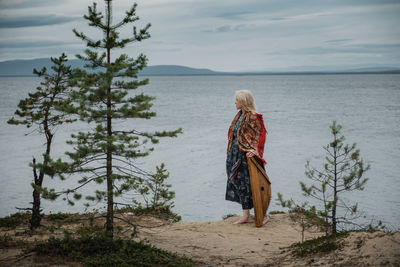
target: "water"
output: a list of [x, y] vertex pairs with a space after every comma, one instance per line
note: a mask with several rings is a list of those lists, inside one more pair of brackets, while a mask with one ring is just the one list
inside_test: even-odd
[[[219, 220], [228, 213], [241, 213], [240, 204], [224, 201], [226, 181], [225, 160], [228, 128], [236, 112], [234, 105], [234, 91], [242, 89], [250, 89], [256, 98], [257, 111], [263, 114], [268, 132], [265, 149], [266, 169], [272, 182], [273, 199], [269, 210], [280, 210], [275, 201], [277, 192], [281, 192], [285, 197], [303, 201], [298, 181], [308, 181], [304, 174], [304, 165], [308, 159], [316, 167], [320, 166], [325, 154], [323, 148], [331, 139], [329, 125], [335, 120], [342, 125], [347, 144], [356, 142], [362, 158], [372, 166], [365, 176], [369, 178], [364, 191], [351, 193], [346, 196], [350, 201], [359, 203], [359, 209], [366, 212], [366, 222], [372, 219], [381, 220], [394, 227], [400, 226], [400, 75], [302, 75], [290, 76], [207, 76], [185, 77], [151, 77], [149, 85], [140, 90], [156, 97], [153, 109], [158, 116], [150, 120], [130, 120], [117, 124], [119, 128], [145, 130], [172, 130], [182, 126], [184, 133], [177, 138], [162, 139], [150, 156], [136, 161], [137, 166], [150, 170], [163, 161], [171, 174], [169, 182], [176, 193], [174, 210], [181, 215], [184, 221], [202, 221]], [[0, 217], [15, 212], [15, 207], [27, 207], [31, 199], [31, 170], [28, 165], [34, 155], [38, 156], [44, 150], [42, 137], [36, 134], [23, 135], [30, 132], [22, 126], [13, 126], [6, 123], [15, 111], [18, 101], [37, 85], [40, 80], [30, 77], [2, 77], [1, 82], [0, 117], [0, 144], [1, 148], [0, 161], [1, 176], [0, 201]], [[53, 153], [60, 156], [70, 148], [64, 142], [72, 132], [89, 127], [82, 123], [58, 128]], [[71, 207], [60, 199], [54, 202], [43, 201], [44, 212], [69, 211], [84, 211], [81, 203]], [[44, 181], [51, 187], [66, 188], [77, 180], [73, 178], [63, 183], [56, 179]], [[87, 187], [85, 192], [93, 192], [93, 187]], [[132, 196], [127, 195], [125, 201]]]

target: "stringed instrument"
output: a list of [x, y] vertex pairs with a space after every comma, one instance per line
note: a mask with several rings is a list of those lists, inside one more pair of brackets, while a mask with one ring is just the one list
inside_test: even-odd
[[263, 167], [258, 163], [254, 157], [247, 157], [248, 167], [249, 168], [250, 180], [255, 217], [255, 223], [256, 227], [261, 227], [269, 205], [271, 198], [271, 183], [268, 176], [265, 171]]

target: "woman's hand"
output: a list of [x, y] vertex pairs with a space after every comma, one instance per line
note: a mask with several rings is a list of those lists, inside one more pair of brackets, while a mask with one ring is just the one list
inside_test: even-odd
[[253, 157], [255, 154], [251, 152], [247, 152], [246, 155], [246, 157]]

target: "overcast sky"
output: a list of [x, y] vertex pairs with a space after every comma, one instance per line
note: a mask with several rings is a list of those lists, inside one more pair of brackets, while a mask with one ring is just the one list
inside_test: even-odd
[[[173, 64], [224, 71], [277, 70], [283, 68], [299, 66], [356, 66], [379, 65], [400, 66], [400, 1], [373, 0], [290, 0], [138, 0], [137, 14], [140, 16], [139, 27], [151, 22], [150, 32], [152, 37], [138, 45], [131, 45], [123, 51], [134, 57], [141, 51], [149, 57], [149, 65]], [[71, 29], [76, 28], [93, 37], [101, 37], [98, 32], [90, 28], [82, 17], [87, 11], [87, 7], [94, 1], [90, 0], [0, 0], [0, 61], [19, 59], [40, 58], [59, 55], [64, 51], [72, 58], [85, 49], [85, 44], [74, 36]], [[115, 23], [134, 2], [129, 0], [113, 0], [114, 23]], [[122, 35], [127, 36], [132, 32], [131, 28], [125, 28]], [[100, 10], [104, 11], [104, 1], [97, 1]]]

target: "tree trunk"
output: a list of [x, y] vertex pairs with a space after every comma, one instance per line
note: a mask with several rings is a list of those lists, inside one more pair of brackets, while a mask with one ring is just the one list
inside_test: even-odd
[[336, 234], [337, 230], [336, 211], [337, 201], [337, 144], [336, 139], [337, 141], [336, 134], [334, 134], [334, 140], [335, 144], [334, 151], [334, 189], [334, 197], [332, 209], [332, 233], [335, 234]]
[[[113, 233], [113, 191], [112, 170], [112, 157], [111, 144], [109, 143], [107, 147], [107, 164], [106, 168], [107, 186], [107, 210], [106, 229], [112, 237]], [[111, 117], [109, 114], [107, 117], [107, 136], [111, 138]], [[108, 98], [108, 101], [107, 106], [110, 101]], [[110, 110], [111, 108], [107, 109]]]
[[[110, 143], [110, 139], [112, 135], [112, 128], [111, 109], [112, 105], [111, 104], [111, 84], [108, 85], [107, 92], [107, 135], [109, 139], [107, 149], [107, 164], [106, 168], [107, 186], [107, 210], [106, 227], [106, 231], [113, 237], [113, 192], [112, 169], [112, 148]], [[111, 19], [111, 5], [110, 1], [107, 1], [107, 25], [106, 40], [108, 40], [110, 35]], [[107, 63], [110, 64], [110, 47], [107, 47]]]
[[40, 191], [39, 191], [35, 188], [33, 191], [33, 200], [32, 215], [30, 221], [30, 229], [33, 230], [39, 227], [41, 222], [41, 216], [40, 211], [41, 213], [40, 204]]
[[40, 209], [40, 192], [36, 186], [41, 186], [41, 183], [39, 182], [39, 178], [37, 174], [35, 164], [36, 164], [36, 160], [37, 159], [33, 158], [33, 162], [34, 168], [33, 166], [34, 182], [35, 186], [33, 192], [32, 212], [32, 215], [30, 221], [30, 229], [33, 230], [41, 225], [40, 224], [41, 220]]
[[51, 145], [53, 136], [48, 128], [47, 119], [46, 115], [44, 123], [44, 128], [47, 141], [46, 146], [46, 150], [43, 162], [43, 165], [38, 177], [37, 172], [35, 165], [36, 163], [36, 158], [33, 158], [33, 164], [34, 182], [35, 186], [33, 192], [32, 215], [30, 222], [30, 229], [33, 230], [39, 227], [41, 222], [41, 213], [40, 215], [41, 209], [40, 207], [41, 203], [41, 193], [40, 189], [41, 189], [45, 173], [45, 169], [48, 165], [48, 158], [50, 154]]

